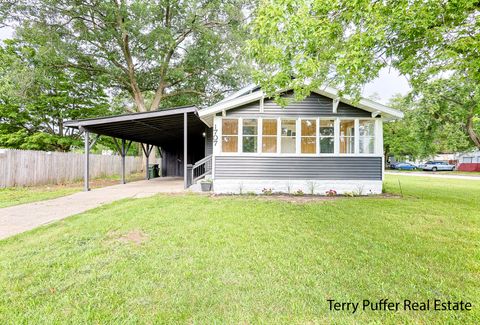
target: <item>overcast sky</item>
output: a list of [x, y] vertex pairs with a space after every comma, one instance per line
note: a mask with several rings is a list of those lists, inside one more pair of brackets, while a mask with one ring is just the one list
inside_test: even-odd
[[[407, 81], [405, 77], [399, 76], [398, 71], [391, 69], [382, 69], [378, 78], [373, 81], [365, 86], [363, 95], [366, 97], [370, 96], [374, 94], [378, 94], [382, 103], [387, 104], [390, 98], [394, 95], [398, 93], [402, 94], [406, 94], [410, 88]], [[12, 36], [13, 32], [10, 28], [0, 28], [0, 40], [8, 38]]]

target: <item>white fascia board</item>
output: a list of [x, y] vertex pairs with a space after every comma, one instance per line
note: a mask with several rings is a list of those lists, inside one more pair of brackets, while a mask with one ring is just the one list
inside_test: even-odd
[[259, 92], [254, 92], [250, 94], [235, 98], [226, 102], [220, 102], [214, 105], [204, 109], [198, 110], [198, 115], [201, 119], [206, 117], [210, 115], [214, 115], [217, 113], [247, 104], [261, 99], [264, 95], [264, 91], [257, 91]]
[[[355, 107], [366, 110], [372, 113], [378, 111], [390, 115], [394, 119], [404, 118], [403, 112], [386, 106], [368, 99], [362, 98], [357, 104], [353, 104], [353, 102], [347, 97], [345, 98], [341, 98], [340, 101]], [[336, 89], [327, 86], [322, 88], [315, 91], [314, 92], [327, 97], [334, 99], [338, 99], [338, 92]]]
[[[204, 109], [198, 110], [198, 115], [201, 120], [205, 122], [210, 126], [213, 124], [213, 119], [208, 118], [211, 114], [213, 117], [217, 113], [244, 105], [261, 99], [266, 94], [261, 90], [258, 91], [223, 102], [223, 101]], [[362, 98], [358, 103], [354, 104], [347, 96], [346, 98], [340, 98], [340, 101], [355, 107], [368, 111], [372, 113], [377, 111], [386, 114], [384, 118], [386, 120], [391, 120], [403, 118], [404, 114], [400, 111], [383, 105], [368, 99]], [[326, 86], [313, 92], [334, 99], [338, 99], [338, 91], [331, 87]]]
[[217, 104], [226, 102], [238, 97], [242, 95], [251, 91], [257, 87], [257, 85], [255, 84], [249, 84], [241, 89], [226, 97], [222, 100], [217, 103]]

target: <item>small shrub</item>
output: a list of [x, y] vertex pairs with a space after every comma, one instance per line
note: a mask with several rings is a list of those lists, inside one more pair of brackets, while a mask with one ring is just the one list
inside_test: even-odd
[[344, 192], [344, 196], [351, 197], [355, 197], [356, 196], [355, 192]]
[[359, 196], [363, 195], [364, 190], [364, 186], [362, 185], [358, 185], [356, 188], [356, 190], [352, 192], [356, 195], [354, 196]]
[[300, 189], [299, 189], [293, 193], [293, 195], [298, 196], [304, 196], [304, 192]]
[[315, 193], [315, 191], [317, 187], [317, 183], [313, 181], [307, 181], [307, 185], [308, 189], [310, 195], [314, 195]]
[[335, 190], [331, 189], [327, 191], [326, 192], [326, 196], [331, 197], [333, 197], [337, 195], [337, 192]]
[[257, 194], [253, 191], [249, 191], [245, 193], [247, 194], [246, 195], [250, 196], [254, 196]]
[[287, 193], [290, 194], [291, 194], [291, 183], [289, 182], [286, 183]]
[[242, 182], [240, 182], [238, 186], [239, 186], [239, 194], [242, 195], [243, 193], [244, 187]]
[[262, 193], [265, 195], [271, 195], [273, 194], [273, 190], [270, 188], [263, 188]]

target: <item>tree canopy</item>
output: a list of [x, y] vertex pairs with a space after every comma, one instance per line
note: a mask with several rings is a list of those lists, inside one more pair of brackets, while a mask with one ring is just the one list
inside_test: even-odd
[[170, 106], [205, 103], [238, 86], [245, 80], [242, 71], [243, 58], [239, 51], [244, 36], [242, 27], [245, 18], [242, 10], [246, 7], [244, 0], [182, 1], [160, 0], [156, 1], [94, 0], [81, 1], [69, 0], [43, 0], [39, 1], [19, 0], [10, 10], [9, 21], [17, 24], [17, 35], [27, 42], [33, 44], [47, 44], [65, 57], [60, 66], [77, 69], [101, 79], [112, 89], [128, 93], [134, 101], [136, 111], [146, 111]]
[[[409, 77], [416, 95], [420, 96], [425, 90], [425, 98], [431, 98], [429, 89], [442, 86], [445, 103], [441, 105], [445, 110], [459, 112], [454, 106], [464, 106], [463, 123], [471, 144], [480, 148], [480, 139], [475, 124], [480, 115], [480, 104], [478, 90], [480, 82], [480, 57], [478, 50], [480, 46], [480, 2], [475, 0], [440, 1], [436, 0], [415, 1], [321, 0], [264, 0], [258, 10], [252, 27], [253, 39], [249, 41], [249, 49], [259, 66], [255, 74], [256, 79], [271, 95], [280, 89], [294, 88], [298, 99], [305, 97], [310, 91], [326, 84], [340, 88], [342, 94], [348, 94], [358, 98], [364, 84], [374, 79], [382, 67], [394, 67]], [[457, 90], [461, 86], [461, 99], [448, 89], [448, 80], [453, 74]], [[444, 81], [436, 82], [439, 78]]]
[[[78, 135], [74, 134], [71, 129], [66, 129], [63, 124], [65, 120], [76, 119], [109, 114], [108, 98], [103, 88], [88, 75], [79, 70], [66, 68], [60, 69], [52, 69], [43, 63], [42, 56], [37, 53], [43, 49], [37, 50], [18, 41], [6, 41], [4, 46], [0, 46], [0, 100], [0, 143], [3, 147], [12, 148], [46, 150], [68, 150], [74, 144], [79, 142]], [[55, 52], [49, 50], [50, 60], [55, 61]]]
[[0, 110], [1, 114], [0, 143], [3, 147], [50, 150], [67, 150], [80, 139], [62, 126], [64, 120], [105, 115], [116, 113], [153, 110], [182, 105], [202, 105], [218, 100], [224, 93], [240, 87], [248, 77], [248, 66], [240, 50], [246, 37], [244, 26], [250, 4], [243, 0], [213, 1], [190, 0], [181, 2], [168, 0], [151, 1], [99, 0], [76, 1], [72, 0], [18, 0], [0, 2], [0, 27], [9, 25], [15, 29], [14, 39], [0, 47]]

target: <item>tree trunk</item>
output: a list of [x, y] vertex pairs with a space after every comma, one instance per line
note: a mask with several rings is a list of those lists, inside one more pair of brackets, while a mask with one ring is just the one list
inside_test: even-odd
[[470, 115], [467, 120], [467, 124], [466, 126], [468, 135], [474, 144], [479, 150], [480, 148], [480, 137], [475, 131], [473, 124], [473, 115]]

